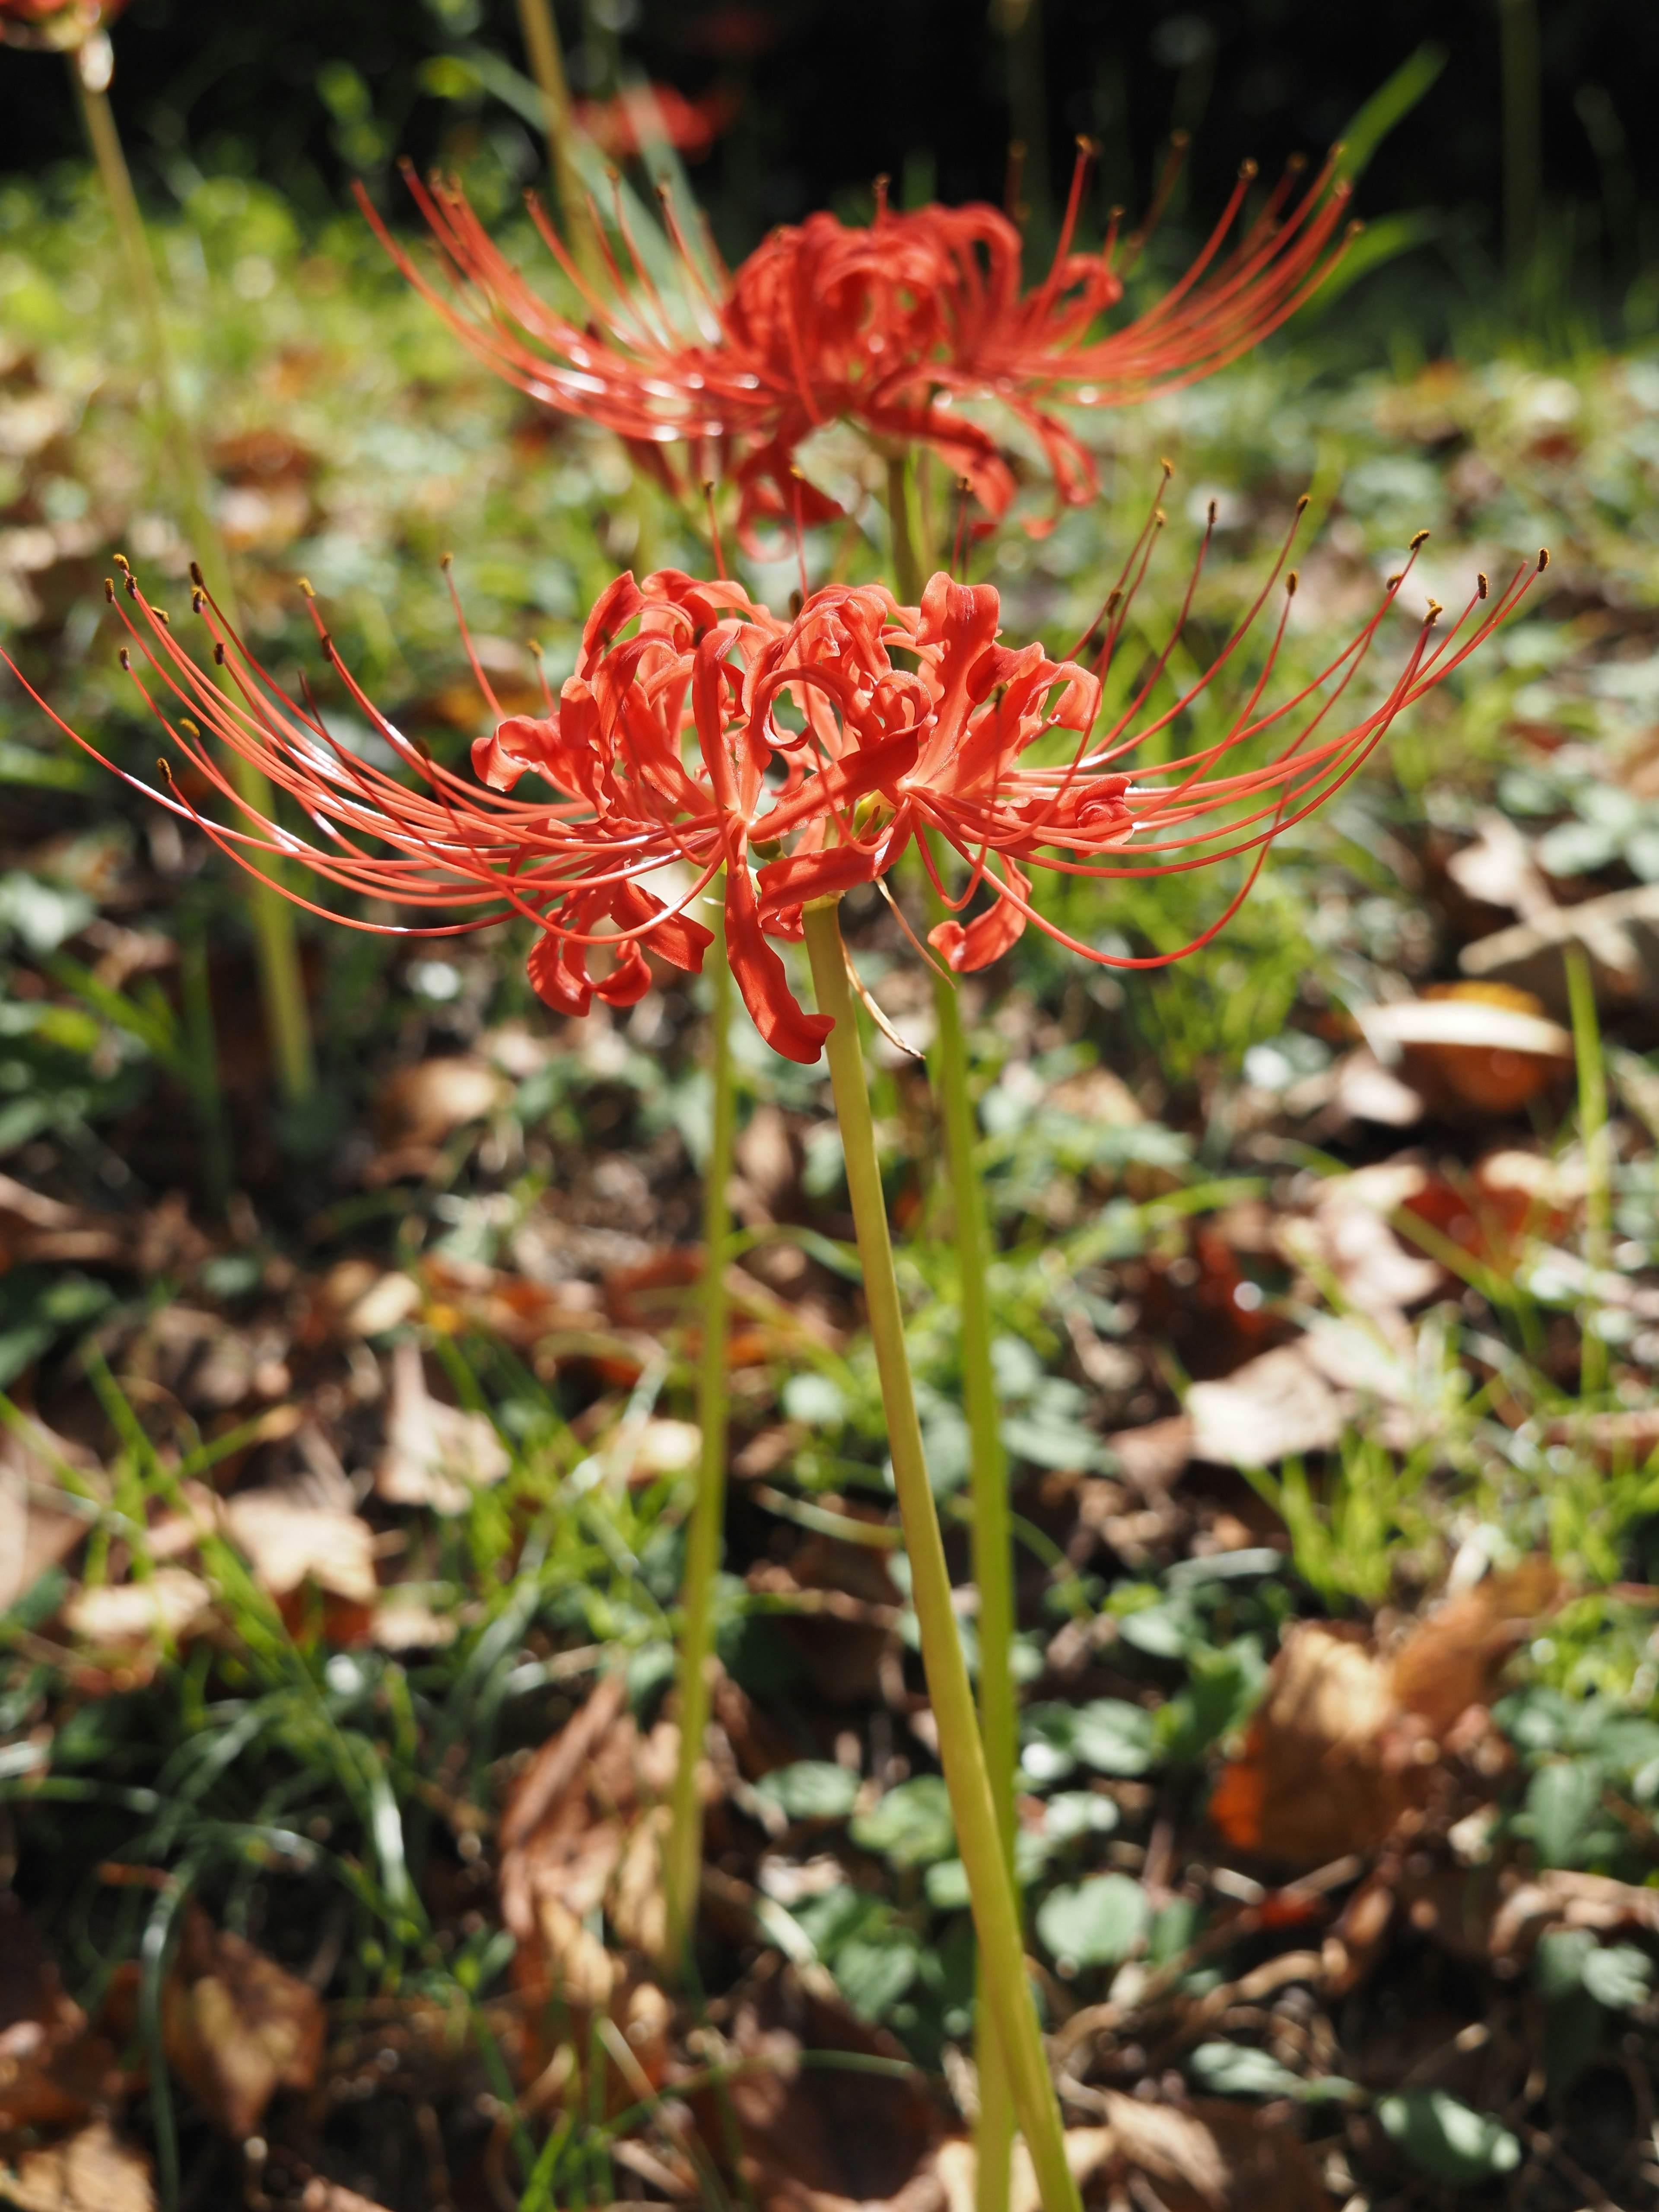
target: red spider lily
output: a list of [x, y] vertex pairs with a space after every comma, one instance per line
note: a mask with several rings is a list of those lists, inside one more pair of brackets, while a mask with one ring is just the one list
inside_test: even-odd
[[606, 101], [580, 101], [574, 109], [574, 118], [578, 127], [613, 160], [636, 155], [654, 138], [660, 138], [694, 161], [708, 155], [716, 138], [735, 120], [738, 102], [731, 90], [720, 87], [690, 100], [671, 84], [653, 83], [647, 88], [627, 90]]
[[74, 51], [106, 26], [121, 10], [125, 0], [0, 0], [0, 43], [58, 51]]
[[[191, 776], [150, 794], [246, 865], [281, 856], [337, 888], [447, 919], [394, 926], [343, 917], [350, 926], [422, 937], [478, 928], [517, 913], [540, 929], [529, 973], [540, 996], [563, 1013], [637, 1001], [650, 981], [645, 951], [696, 972], [711, 938], [690, 909], [721, 871], [732, 971], [762, 1036], [791, 1059], [816, 1060], [830, 1024], [798, 1006], [770, 938], [799, 936], [801, 904], [884, 877], [914, 839], [956, 913], [987, 892], [983, 911], [935, 927], [930, 941], [957, 971], [987, 965], [1033, 921], [1072, 950], [1109, 966], [1154, 967], [1181, 955], [1109, 955], [1066, 935], [1031, 903], [1031, 868], [1109, 878], [1179, 871], [1254, 854], [1244, 884], [1188, 951], [1212, 937], [1243, 899], [1273, 839], [1352, 777], [1397, 715], [1460, 665], [1517, 603], [1531, 578], [1521, 568], [1495, 601], [1480, 587], [1445, 635], [1433, 608], [1381, 701], [1341, 727], [1336, 715], [1405, 579], [1393, 578], [1370, 621], [1318, 676], [1276, 705], [1265, 704], [1295, 580], [1243, 701], [1212, 737], [1133, 784], [1121, 763], [1132, 747], [1162, 744], [1207, 712], [1216, 678], [1237, 665], [1290, 547], [1207, 672], [1155, 708], [1181, 624], [1110, 726], [1098, 729], [1102, 677], [1118, 644], [1156, 532], [1148, 523], [1107, 606], [1095, 667], [997, 643], [998, 593], [934, 575], [919, 608], [901, 607], [881, 586], [824, 587], [786, 623], [729, 582], [698, 583], [676, 570], [613, 581], [587, 618], [578, 667], [544, 716], [509, 716], [473, 746], [474, 783], [435, 763], [373, 706], [317, 629], [350, 698], [398, 757], [399, 775], [362, 761], [259, 667], [199, 586], [194, 596], [223, 672], [222, 687], [185, 652], [127, 572], [128, 609], [110, 588], [142, 663], [136, 680]], [[301, 838], [249, 811], [204, 731], [260, 769], [321, 834]], [[966, 862], [966, 886], [949, 888], [922, 832], [933, 832]], [[251, 827], [208, 821], [197, 802], [214, 793]], [[665, 903], [651, 879], [678, 862], [681, 884]], [[527, 774], [553, 796], [509, 796]], [[611, 959], [598, 979], [587, 964], [596, 947]], [[1243, 746], [1265, 757], [1235, 768]]]
[[938, 453], [994, 519], [1005, 514], [1016, 486], [998, 438], [964, 413], [960, 403], [988, 396], [1022, 421], [1038, 439], [1060, 500], [1080, 503], [1097, 490], [1093, 461], [1050, 404], [1115, 405], [1183, 386], [1240, 356], [1294, 312], [1334, 266], [1349, 188], [1329, 163], [1305, 186], [1293, 167], [1227, 251], [1254, 170], [1248, 166], [1206, 245], [1186, 273], [1153, 307], [1105, 335], [1101, 320], [1124, 294], [1115, 222], [1101, 252], [1073, 250], [1089, 162], [1079, 158], [1054, 263], [1038, 286], [1024, 286], [1020, 233], [1006, 216], [983, 204], [896, 214], [880, 198], [871, 226], [852, 229], [825, 212], [777, 231], [712, 289], [668, 210], [679, 266], [680, 308], [669, 307], [623, 224], [630, 273], [611, 258], [602, 285], [584, 276], [533, 199], [539, 232], [583, 304], [578, 320], [550, 307], [502, 256], [456, 185], [410, 180], [442, 254], [449, 289], [441, 289], [418, 270], [359, 191], [366, 213], [402, 270], [489, 365], [543, 404], [605, 424], [666, 472], [665, 446], [690, 443], [701, 474], [716, 450], [734, 458], [745, 537], [763, 517], [824, 520], [835, 506], [791, 473], [796, 447], [818, 427], [848, 419], [888, 452], [920, 443]]

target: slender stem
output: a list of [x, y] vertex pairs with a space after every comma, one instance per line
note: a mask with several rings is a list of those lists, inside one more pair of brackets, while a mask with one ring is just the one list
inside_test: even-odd
[[891, 456], [886, 461], [886, 502], [889, 517], [896, 593], [901, 605], [914, 606], [920, 603], [924, 580], [911, 517], [909, 491], [909, 463], [907, 456]]
[[[1015, 1618], [1007, 1470], [994, 1368], [988, 1277], [990, 1239], [975, 1154], [975, 1118], [969, 1089], [967, 1050], [957, 990], [941, 972], [933, 975], [937, 1030], [933, 1072], [950, 1179], [958, 1268], [963, 1403], [969, 1432], [973, 1576], [978, 1594], [979, 1714], [998, 1826], [1011, 1879], [1015, 1826], [1016, 1706], [1012, 1658]], [[1012, 2115], [1001, 2053], [988, 2027], [984, 1989], [981, 1990], [977, 2054], [980, 2103], [976, 2171], [976, 2212], [1007, 2212]], [[944, 902], [925, 873], [930, 922], [945, 918]]]
[[730, 1246], [729, 1183], [732, 1172], [735, 1122], [735, 1086], [731, 1042], [732, 981], [725, 945], [722, 911], [712, 896], [708, 911], [715, 940], [705, 954], [704, 972], [710, 982], [712, 1132], [704, 1187], [704, 1271], [702, 1287], [698, 1410], [701, 1441], [698, 1480], [687, 1539], [679, 1676], [679, 1747], [665, 1871], [670, 1967], [681, 1966], [695, 1935], [702, 1858], [702, 1805], [696, 1782], [710, 1707], [715, 1589], [720, 1565], [729, 1416], [726, 1267]]
[[927, 1469], [908, 1362], [865, 1072], [834, 900], [813, 902], [805, 909], [805, 932], [818, 1006], [835, 1023], [825, 1047], [844, 1152], [866, 1304], [874, 1346], [924, 1664], [959, 1850], [966, 1870], [987, 2000], [1008, 2066], [1013, 2102], [1028, 2143], [1044, 2212], [1078, 2212], [1079, 2198], [1067, 2166], [1059, 2106], [1044, 2053], [1025, 1963], [1015, 1892], [1001, 1838], [953, 1607], [948, 1567]]
[[[179, 398], [160, 288], [112, 112], [104, 92], [88, 88], [72, 53], [69, 68], [139, 312], [157, 405], [171, 450], [176, 501], [213, 596], [233, 623], [237, 618], [228, 562], [216, 521], [205, 462]], [[283, 1092], [291, 1104], [305, 1100], [315, 1087], [311, 1036], [293, 911], [273, 878], [250, 873], [246, 895], [254, 932], [265, 1022]], [[242, 801], [254, 812], [270, 819], [276, 802], [269, 781], [255, 765], [236, 756], [230, 765]]]
[[551, 0], [518, 0], [521, 32], [532, 71], [543, 98], [549, 165], [566, 240], [586, 276], [597, 276], [600, 264], [591, 216], [573, 154], [574, 118], [570, 96]]
[[[1565, 961], [1577, 1075], [1579, 1134], [1585, 1158], [1586, 1185], [1583, 1241], [1584, 1260], [1594, 1275], [1607, 1268], [1611, 1231], [1611, 1162], [1608, 1136], [1608, 1105], [1605, 1060], [1590, 967], [1581, 946], [1568, 946]], [[1608, 1360], [1607, 1343], [1592, 1328], [1596, 1302], [1588, 1298], [1581, 1316], [1581, 1395], [1587, 1401], [1606, 1388]]]
[[199, 915], [192, 917], [180, 937], [180, 978], [184, 1033], [191, 1092], [200, 1122], [204, 1146], [204, 1176], [215, 1213], [223, 1216], [230, 1188], [231, 1161], [211, 1006], [206, 928]]

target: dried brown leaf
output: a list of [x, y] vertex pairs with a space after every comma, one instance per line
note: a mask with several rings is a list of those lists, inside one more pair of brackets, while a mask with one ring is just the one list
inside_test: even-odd
[[667, 1800], [678, 1753], [678, 1731], [665, 1722], [644, 1735], [626, 1710], [623, 1679], [617, 1674], [603, 1678], [579, 1714], [538, 1753], [514, 1790], [501, 1819], [500, 1889], [504, 1922], [519, 1942], [514, 1971], [520, 1986], [539, 2002], [554, 1995], [582, 2007], [607, 2008], [628, 1987], [633, 1971], [626, 1959], [612, 1954], [586, 1924], [596, 1906], [609, 1911], [620, 1944], [642, 1948], [652, 1957], [665, 1932], [650, 1894], [653, 1880], [659, 1885], [660, 1835], [651, 1816]]
[[1230, 1845], [1291, 1862], [1314, 1864], [1379, 1844], [1413, 1798], [1413, 1741], [1401, 1741], [1392, 1669], [1360, 1642], [1322, 1624], [1305, 1623], [1291, 1629], [1273, 1666], [1266, 1697], [1252, 1723], [1243, 1755], [1225, 1767], [1210, 1803], [1211, 1818]]
[[101, 2035], [90, 2032], [86, 2014], [64, 1991], [57, 1966], [13, 1895], [0, 1893], [0, 2136], [15, 2129], [67, 2127], [86, 2120], [97, 2105], [118, 2095], [122, 2084], [114, 2049]]
[[222, 1514], [228, 1535], [246, 1559], [257, 1582], [270, 1595], [280, 1599], [311, 1581], [324, 1591], [363, 1606], [373, 1606], [377, 1594], [374, 1533], [358, 1516], [334, 1509], [299, 1504], [275, 1489], [241, 1492], [226, 1502]]
[[376, 1492], [390, 1503], [429, 1508], [449, 1516], [465, 1510], [477, 1487], [491, 1486], [508, 1473], [511, 1460], [492, 1422], [483, 1413], [468, 1411], [435, 1401], [428, 1390], [421, 1348], [406, 1339], [394, 1351], [386, 1446], [375, 1473]]
[[793, 1968], [770, 1966], [750, 1984], [737, 2006], [730, 2033], [740, 2064], [719, 2096], [702, 2089], [690, 2097], [708, 2153], [724, 2170], [732, 2171], [733, 2122], [738, 2140], [736, 2179], [765, 2212], [939, 2212], [945, 2195], [933, 2156], [938, 2134], [937, 2112], [918, 2075], [895, 2076], [800, 2063], [809, 2053], [902, 2057], [892, 2038], [860, 2021], [840, 1998], [809, 1988]]
[[1398, 1704], [1423, 1718], [1437, 1738], [1443, 1738], [1468, 1708], [1489, 1705], [1502, 1670], [1535, 1620], [1559, 1603], [1564, 1592], [1559, 1575], [1548, 1558], [1539, 1556], [1507, 1572], [1489, 1574], [1470, 1591], [1441, 1602], [1403, 1642], [1392, 1661], [1392, 1687]]
[[219, 2125], [238, 2142], [256, 2132], [270, 2100], [280, 2087], [305, 2092], [314, 2086], [323, 2054], [325, 2022], [322, 2003], [315, 1990], [233, 1932], [215, 1927], [203, 1910], [189, 1906], [175, 1959], [161, 1994], [161, 2031], [167, 2061]]
[[1115, 2141], [1115, 2160], [1125, 2172], [1144, 2174], [1169, 2212], [1330, 2212], [1331, 2201], [1312, 2160], [1291, 2128], [1263, 2126], [1252, 2109], [1218, 2100], [1201, 2100], [1180, 2109], [1109, 2091], [1104, 2094], [1107, 2122]]
[[34, 1420], [23, 1425], [0, 1427], [0, 1613], [4, 1613], [49, 1568], [66, 1559], [85, 1533], [85, 1513], [69, 1510], [58, 1469], [65, 1462], [90, 1480], [100, 1480], [94, 1462], [80, 1448]]
[[0, 2200], [22, 2212], [155, 2212], [156, 2202], [148, 2157], [117, 2136], [107, 2123], [100, 2118], [60, 2142], [21, 2152], [10, 2166], [0, 2161]]
[[1285, 1345], [1247, 1362], [1224, 1380], [1194, 1384], [1187, 1396], [1187, 1413], [1192, 1424], [1192, 1456], [1217, 1463], [1242, 1467], [1267, 1467], [1288, 1456], [1332, 1449], [1340, 1438], [1346, 1413], [1343, 1400], [1297, 1346]]
[[186, 1569], [162, 1565], [147, 1580], [80, 1589], [66, 1601], [62, 1617], [74, 1635], [101, 1650], [137, 1649], [163, 1641], [178, 1642], [197, 1626], [211, 1609], [211, 1594], [205, 1582]]

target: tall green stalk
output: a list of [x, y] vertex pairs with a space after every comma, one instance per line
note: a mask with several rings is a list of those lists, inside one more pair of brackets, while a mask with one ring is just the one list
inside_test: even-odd
[[[1586, 1176], [1583, 1242], [1583, 1258], [1592, 1274], [1599, 1274], [1607, 1267], [1612, 1223], [1612, 1166], [1605, 1056], [1589, 963], [1581, 946], [1569, 945], [1565, 956], [1577, 1077], [1579, 1135], [1584, 1155]], [[1587, 1297], [1581, 1316], [1581, 1395], [1587, 1403], [1607, 1389], [1609, 1347], [1594, 1328], [1595, 1298]]]
[[924, 1455], [876, 1148], [872, 1117], [835, 899], [806, 906], [805, 932], [818, 1007], [834, 1019], [826, 1049], [843, 1148], [864, 1288], [878, 1366], [923, 1661], [959, 1850], [966, 1872], [981, 1966], [981, 1987], [1008, 2069], [1012, 2103], [1028, 2143], [1044, 2212], [1078, 2212], [1080, 2199], [1066, 2164], [1060, 2109], [1046, 2061], [1026, 1968], [1016, 1893], [1004, 1846], [952, 1604], [949, 1572]]
[[[68, 64], [136, 301], [160, 414], [167, 431], [178, 506], [208, 586], [229, 622], [238, 619], [228, 563], [215, 517], [205, 462], [177, 392], [177, 381], [155, 270], [115, 122], [105, 93], [88, 85], [73, 52]], [[264, 1019], [282, 1091], [290, 1105], [307, 1100], [314, 1088], [313, 1055], [293, 908], [251, 859], [246, 895], [254, 932]], [[275, 796], [268, 780], [254, 764], [235, 755], [229, 766], [239, 795], [252, 814], [274, 819]]]
[[886, 462], [886, 497], [896, 593], [901, 605], [919, 605], [925, 580], [912, 517], [910, 496], [912, 471], [907, 456], [890, 456]]
[[726, 1278], [731, 1241], [727, 1190], [732, 1173], [735, 1127], [734, 1073], [730, 1036], [733, 992], [723, 928], [723, 904], [711, 893], [708, 922], [715, 935], [705, 955], [703, 971], [710, 984], [712, 1127], [704, 1191], [704, 1271], [702, 1287], [698, 1410], [701, 1440], [697, 1486], [688, 1534], [684, 1579], [684, 1614], [678, 1674], [680, 1741], [665, 1868], [670, 1969], [682, 1967], [695, 1934], [702, 1861], [702, 1810], [696, 1779], [710, 1709], [716, 1583], [720, 1566], [729, 1420], [728, 1306]]
[[574, 118], [567, 75], [550, 0], [518, 0], [521, 31], [532, 75], [542, 94], [549, 166], [566, 242], [586, 276], [598, 276], [601, 265], [597, 240], [573, 151]]
[[[945, 975], [935, 970], [933, 983], [937, 1026], [932, 1073], [945, 1143], [958, 1269], [963, 1406], [969, 1433], [973, 1575], [978, 1595], [979, 1711], [985, 1758], [1005, 1861], [1012, 1880], [1016, 1814], [1017, 1711], [1011, 1652], [1016, 1627], [1007, 1469], [993, 1362], [988, 1283], [989, 1232], [975, 1152], [975, 1115], [969, 1093], [967, 1048], [957, 989]], [[976, 2054], [980, 2110], [976, 2131], [976, 2212], [1007, 2212], [1014, 2118], [1007, 2076], [981, 1981]], [[926, 878], [930, 922], [945, 920], [947, 909], [930, 878]]]

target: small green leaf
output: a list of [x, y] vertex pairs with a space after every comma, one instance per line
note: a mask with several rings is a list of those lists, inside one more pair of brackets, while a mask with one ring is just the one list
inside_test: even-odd
[[1206, 2089], [1222, 2096], [1266, 2097], [1296, 2094], [1303, 2087], [1300, 2078], [1263, 2050], [1218, 2041], [1203, 2044], [1192, 2051], [1188, 2063], [1194, 2078]]
[[1542, 1863], [1548, 1867], [1567, 1867], [1578, 1863], [1601, 1797], [1601, 1778], [1599, 1767], [1590, 1761], [1559, 1759], [1540, 1767], [1533, 1777], [1527, 1793], [1523, 1819]]
[[1139, 1884], [1124, 1874], [1109, 1874], [1054, 1890], [1044, 1901], [1036, 1916], [1037, 1934], [1057, 1962], [1075, 1969], [1116, 1963], [1129, 1955], [1144, 1936], [1150, 1916], [1147, 1898]]
[[1118, 1827], [1121, 1816], [1114, 1799], [1094, 1790], [1069, 1790], [1058, 1793], [1046, 1802], [1043, 1820], [1043, 1834], [1054, 1844], [1062, 1844], [1086, 1834], [1109, 1834]]
[[1633, 1944], [1594, 1948], [1584, 1959], [1582, 1968], [1583, 1985], [1595, 1999], [1612, 2011], [1626, 2010], [1646, 2002], [1650, 1992], [1654, 1970], [1652, 1960]]
[[777, 1804], [791, 1820], [840, 1820], [850, 1814], [860, 1787], [859, 1776], [833, 1762], [802, 1760], [776, 1770], [762, 1778], [756, 1786], [757, 1794]]
[[1521, 2162], [1522, 2147], [1516, 2137], [1497, 2120], [1474, 2112], [1443, 2089], [1410, 2090], [1382, 2099], [1375, 2107], [1378, 2122], [1391, 2140], [1423, 2172], [1451, 2186], [1477, 2183], [1514, 2170]]
[[1168, 1660], [1183, 1657], [1203, 1631], [1190, 1608], [1183, 1601], [1155, 1605], [1126, 1614], [1118, 1623], [1118, 1633], [1124, 1642], [1148, 1656]]
[[886, 1793], [875, 1806], [853, 1820], [850, 1832], [853, 1841], [862, 1848], [879, 1853], [902, 1866], [920, 1866], [951, 1856], [955, 1851], [955, 1833], [945, 1784], [941, 1777], [924, 1775], [902, 1783]]
[[1143, 1708], [1122, 1700], [1101, 1698], [1076, 1709], [1072, 1742], [1077, 1757], [1100, 1773], [1130, 1778], [1146, 1772], [1153, 1764], [1154, 1716]]
[[918, 1953], [913, 1939], [896, 1933], [884, 1942], [860, 1938], [846, 1943], [836, 1952], [832, 1970], [836, 1984], [852, 2008], [867, 2020], [879, 2020], [908, 1990], [917, 1972]]
[[1585, 1961], [1596, 1947], [1595, 1936], [1585, 1929], [1548, 1931], [1540, 1939], [1533, 1960], [1533, 1978], [1535, 1987], [1547, 2002], [1558, 2002], [1582, 1987]]

